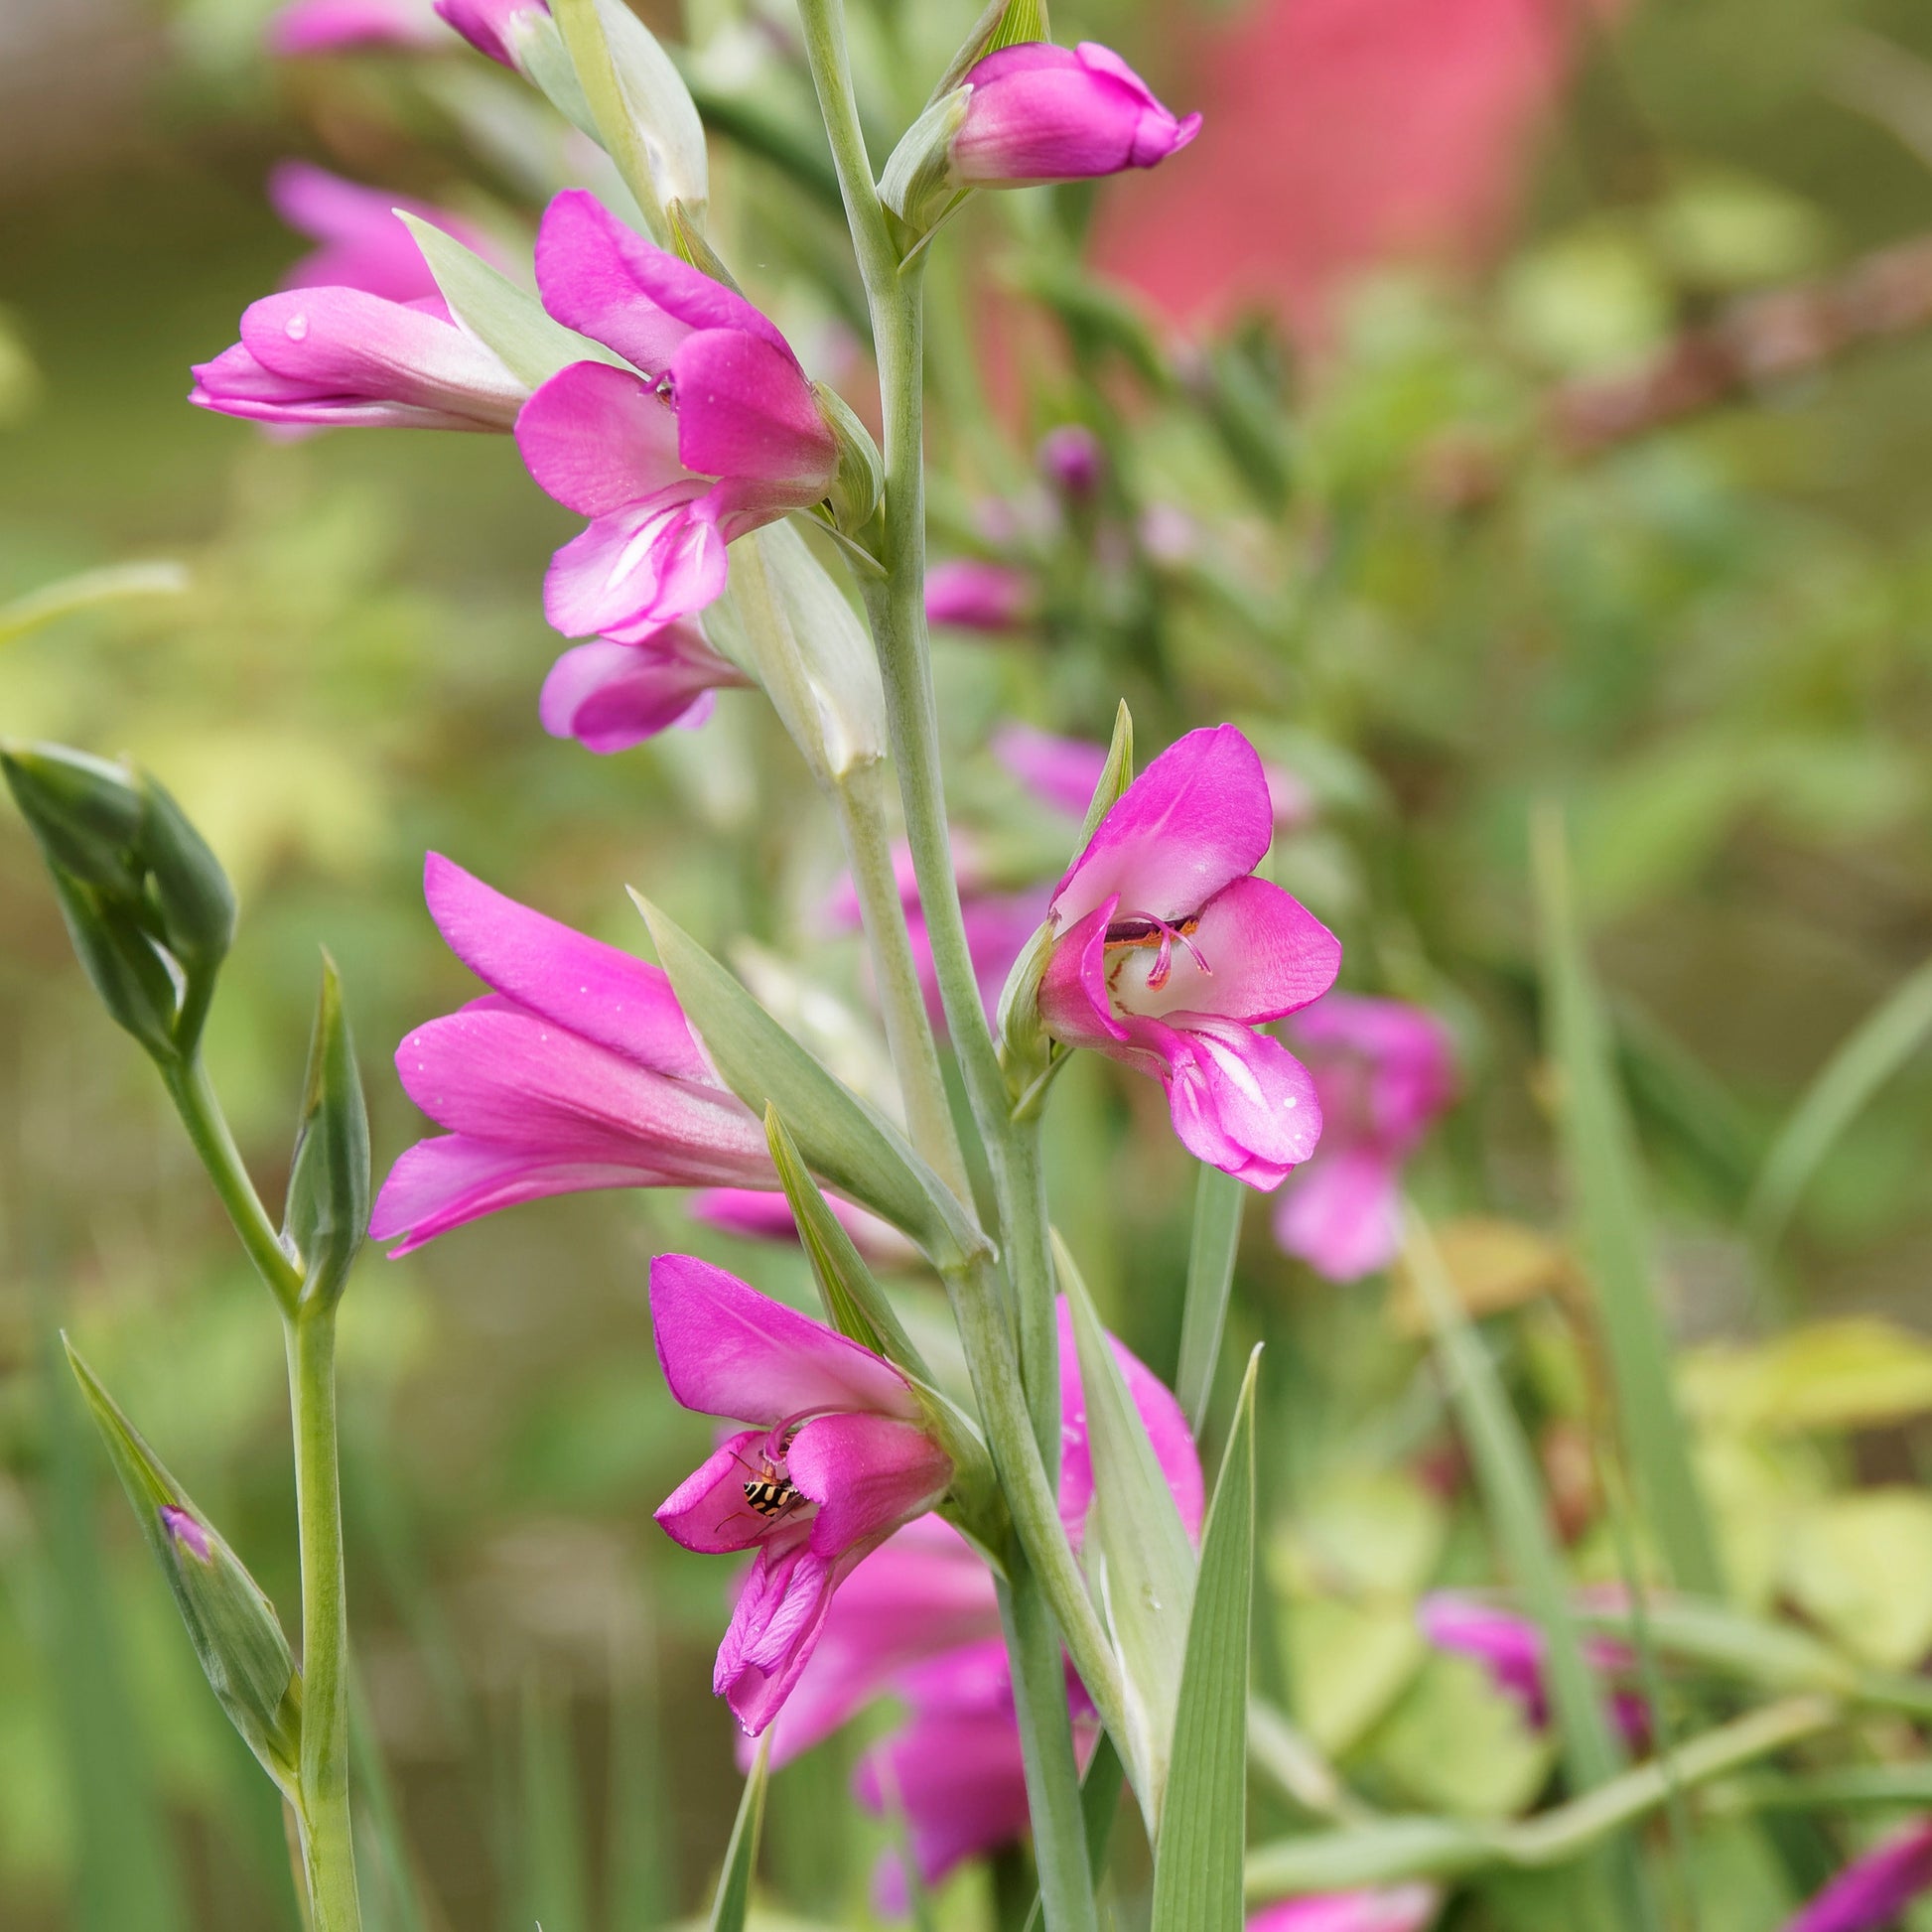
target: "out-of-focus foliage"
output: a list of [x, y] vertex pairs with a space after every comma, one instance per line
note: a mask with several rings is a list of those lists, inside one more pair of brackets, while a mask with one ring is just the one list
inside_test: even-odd
[[[1583, 459], [1548, 430], [1552, 385], [1613, 375], [1737, 294], [1823, 274], [1932, 223], [1932, 172], [1851, 82], [1855, 28], [1932, 55], [1922, 19], [1876, 0], [1678, 7], [1656, 0], [1586, 50], [1570, 102], [1537, 152], [1523, 233], [1485, 272], [1449, 282], [1393, 270], [1358, 287], [1323, 345], [1296, 348], [1260, 318], [1175, 352], [1149, 312], [1074, 268], [1091, 198], [1076, 190], [969, 211], [933, 250], [934, 528], [947, 554], [997, 556], [1031, 572], [1040, 615], [1026, 636], [939, 643], [953, 805], [1002, 883], [1050, 880], [1074, 835], [1020, 796], [983, 748], [1007, 716], [1102, 740], [1125, 694], [1145, 749], [1225, 715], [1307, 784], [1315, 808], [1268, 864], [1344, 936], [1346, 983], [1431, 1004], [1455, 1027], [1468, 1090], [1416, 1178], [1518, 1407], [1580, 1577], [1625, 1580], [1632, 1541], [1599, 1348], [1569, 1246], [1540, 1039], [1525, 822], [1533, 800], [1560, 800], [1648, 1173], [1681, 1392], [1734, 1598], [1893, 1671], [1932, 1652], [1932, 1360], [1924, 1283], [1932, 1252], [1932, 1054], [1908, 1053], [1823, 1158], [1775, 1254], [1740, 1232], [1763, 1152], [1833, 1048], [1932, 950], [1932, 331], [1838, 359]], [[856, 949], [821, 917], [838, 848], [792, 752], [753, 694], [728, 693], [710, 725], [607, 761], [538, 732], [542, 565], [571, 522], [530, 485], [505, 439], [345, 434], [280, 444], [185, 407], [187, 376], [299, 250], [259, 206], [265, 167], [291, 148], [517, 227], [553, 180], [512, 81], [477, 61], [261, 64], [256, 7], [197, 0], [176, 16], [138, 166], [116, 138], [9, 205], [0, 324], [0, 606], [73, 572], [156, 556], [187, 566], [184, 593], [81, 610], [0, 644], [0, 732], [130, 754], [164, 778], [220, 853], [245, 901], [208, 1047], [246, 1152], [271, 1179], [300, 1083], [318, 941], [339, 958], [370, 1088], [378, 1169], [418, 1130], [380, 1057], [413, 1022], [470, 995], [420, 910], [426, 847], [607, 939], [641, 944], [626, 881], [737, 962], [803, 1033], [843, 1069], [877, 1061]], [[371, 1775], [385, 1765], [439, 1926], [641, 1927], [700, 1909], [724, 1855], [736, 1788], [729, 1719], [705, 1694], [721, 1607], [716, 1570], [665, 1547], [647, 1519], [705, 1438], [663, 1395], [642, 1295], [648, 1254], [688, 1246], [802, 1302], [805, 1261], [700, 1230], [671, 1197], [594, 1194], [517, 1210], [398, 1264], [363, 1256], [342, 1316], [349, 1566]], [[93, 1009], [20, 825], [0, 839], [0, 1917], [31, 1932], [293, 1926], [280, 1823], [203, 1686], [119, 1502], [45, 1363], [64, 1325], [281, 1602], [295, 1593], [274, 1330], [143, 1064]], [[1251, 1205], [1230, 1325], [1270, 1344], [1256, 1418], [1264, 1574], [1255, 1681], [1374, 1804], [1490, 1820], [1524, 1811], [1553, 1777], [1554, 1745], [1474, 1665], [1424, 1643], [1417, 1600], [1498, 1575], [1405, 1282], [1336, 1289], [1282, 1259]], [[772, 103], [761, 152], [716, 140], [720, 241], [817, 372], [864, 401], [857, 294], [778, 11], [693, 3], [687, 23], [710, 93]], [[1057, 1214], [1109, 1323], [1163, 1373], [1174, 1364], [1192, 1180], [1148, 1086], [1081, 1062], [1055, 1088], [1048, 1145]], [[886, 1828], [845, 1801], [846, 1737], [772, 1779], [761, 1868], [770, 1924], [858, 1924]], [[1759, 1932], [1863, 1837], [1866, 1812], [1765, 1833], [1731, 1819], [1658, 1854], [1714, 1932]], [[966, 9], [854, 5], [855, 58], [882, 135], [916, 111]], [[1185, 76], [1190, 12], [1056, 8], [1058, 38], [1098, 30]], [[1033, 469], [1037, 435], [1066, 420], [1095, 431], [1106, 472], [1091, 503], [1057, 505]], [[1465, 1923], [1509, 1932], [1562, 1922], [1558, 1881], [1520, 1873], [1479, 1883]], [[937, 1922], [979, 1926], [1001, 1869], [954, 1882]], [[1908, 1758], [1911, 1733], [1883, 1719], [1855, 1736], [1864, 1762]], [[393, 1863], [367, 1885], [377, 1924], [410, 1926]], [[1707, 1692], [1670, 1686], [1666, 1725], [1711, 1715]], [[1257, 1797], [1257, 1834], [1292, 1821]]]

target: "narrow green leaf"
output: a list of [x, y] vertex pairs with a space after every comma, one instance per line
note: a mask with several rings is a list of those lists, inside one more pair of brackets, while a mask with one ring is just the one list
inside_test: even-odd
[[[1600, 1690], [1586, 1660], [1567, 1576], [1552, 1532], [1533, 1454], [1488, 1354], [1462, 1309], [1431, 1233], [1412, 1207], [1406, 1211], [1405, 1257], [1430, 1321], [1449, 1400], [1475, 1472], [1490, 1528], [1544, 1642], [1544, 1665], [1571, 1784], [1582, 1793], [1608, 1782], [1621, 1768], [1621, 1755], [1604, 1714]], [[1632, 1906], [1634, 1849], [1624, 1844], [1617, 1857], [1627, 1866], [1616, 1885], [1628, 1918], [1642, 1924], [1644, 1916]]]
[[1195, 1563], [1184, 1526], [1115, 1353], [1076, 1267], [1056, 1231], [1053, 1237], [1056, 1272], [1072, 1312], [1093, 1466], [1094, 1500], [1087, 1524], [1086, 1557], [1121, 1664], [1126, 1700], [1124, 1748], [1150, 1829], [1159, 1828], [1194, 1589]]
[[1189, 1621], [1167, 1796], [1156, 1845], [1152, 1932], [1240, 1932], [1246, 1817], [1246, 1723], [1254, 1551], [1254, 1402], [1260, 1347], [1251, 1354], [1215, 1492], [1203, 1528], [1198, 1578]]
[[367, 1114], [336, 965], [325, 950], [321, 986], [288, 1189], [282, 1233], [303, 1270], [302, 1302], [328, 1305], [339, 1297], [366, 1232], [370, 1206], [370, 1159]]
[[[1096, 1889], [1105, 1871], [1126, 1775], [1125, 1765], [1110, 1733], [1102, 1732], [1081, 1782], [1081, 1808], [1085, 1843], [1091, 1874]], [[1042, 1912], [1042, 1899], [1036, 1894], [1022, 1932], [1036, 1932]]]
[[955, 1197], [894, 1128], [833, 1076], [764, 1011], [737, 979], [665, 913], [633, 892], [633, 897], [684, 1011], [728, 1086], [757, 1113], [775, 1107], [812, 1171], [843, 1194], [869, 1207], [917, 1240], [936, 1264], [945, 1265], [986, 1247], [985, 1238], [967, 1218]]
[[764, 1808], [771, 1732], [765, 1732], [746, 1781], [709, 1921], [710, 1932], [745, 1932]]
[[1247, 1188], [1234, 1176], [1201, 1163], [1197, 1178], [1175, 1390], [1191, 1430], [1198, 1438], [1206, 1416], [1219, 1357]]
[[932, 1379], [928, 1368], [845, 1228], [839, 1222], [806, 1168], [774, 1105], [766, 1105], [764, 1123], [768, 1146], [831, 1324], [844, 1334], [927, 1382]]
[[66, 1343], [68, 1359], [148, 1543], [170, 1586], [207, 1679], [221, 1706], [268, 1775], [288, 1794], [296, 1792], [301, 1688], [286, 1638], [272, 1604], [212, 1526], [172, 1477], [70, 1343]]
[[1820, 1164], [1872, 1097], [1932, 1036], [1932, 959], [1904, 978], [1855, 1029], [1820, 1069], [1785, 1122], [1764, 1161], [1746, 1210], [1746, 1226], [1766, 1254], [1775, 1247]]
[[350, 1677], [349, 1740], [358, 1825], [357, 1850], [369, 1860], [368, 1882], [362, 1888], [368, 1900], [367, 1916], [375, 1932], [429, 1932], [429, 1918], [422, 1901], [419, 1873], [405, 1834], [394, 1790], [359, 1676]]
[[115, 1618], [116, 1602], [94, 1537], [90, 1457], [51, 1328], [43, 1326], [40, 1339], [47, 1454], [44, 1533], [53, 1639], [43, 1662], [69, 1779], [75, 1836], [70, 1905], [74, 1932], [181, 1932], [187, 1922], [166, 1831], [163, 1802], [132, 1714], [135, 1706]]
[[1636, 1151], [1614, 1074], [1608, 1031], [1583, 945], [1572, 898], [1565, 832], [1558, 810], [1541, 809], [1533, 826], [1536, 884], [1543, 943], [1543, 979], [1548, 1048], [1561, 1080], [1561, 1127], [1565, 1164], [1615, 1390], [1620, 1437], [1647, 1523], [1678, 1587], [1712, 1597], [1724, 1593], [1721, 1566], [1671, 1378], [1672, 1350], [1653, 1284], [1650, 1246]]
[[510, 281], [458, 240], [431, 223], [401, 208], [396, 215], [407, 225], [456, 320], [496, 355], [513, 376], [533, 389], [570, 364], [591, 359], [622, 367], [629, 366], [612, 350], [554, 321], [534, 296]]
[[189, 589], [191, 580], [186, 566], [176, 562], [158, 561], [110, 566], [63, 578], [0, 606], [0, 645], [5, 645], [67, 615], [135, 597], [181, 595]]
[[1107, 759], [1091, 799], [1081, 833], [1081, 847], [1090, 841], [1100, 824], [1131, 783], [1134, 776], [1134, 742], [1132, 716], [1123, 699], [1118, 706]]
[[542, 1925], [544, 1932], [590, 1932], [588, 1859], [581, 1794], [572, 1753], [568, 1707], [533, 1676], [524, 1685], [520, 1730], [521, 1832], [524, 1855], [522, 1923]]

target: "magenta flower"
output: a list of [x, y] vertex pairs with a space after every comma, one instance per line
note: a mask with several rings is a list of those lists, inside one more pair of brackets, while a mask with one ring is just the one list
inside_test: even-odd
[[548, 14], [544, 0], [434, 0], [434, 12], [477, 50], [506, 68], [517, 68], [511, 47], [512, 22], [521, 13]]
[[1932, 1889], [1932, 1818], [1922, 1819], [1856, 1859], [1788, 1921], [1782, 1932], [1875, 1932], [1892, 1924], [1916, 1898]]
[[634, 644], [600, 638], [571, 648], [558, 658], [544, 682], [538, 712], [545, 730], [557, 738], [574, 738], [595, 754], [610, 754], [632, 748], [675, 724], [693, 730], [709, 719], [717, 689], [750, 684], [751, 680], [711, 646], [696, 617], [668, 621]]
[[1311, 1895], [1270, 1905], [1247, 1919], [1246, 1932], [1422, 1932], [1434, 1923], [1441, 1906], [1441, 1894], [1429, 1884], [1411, 1883], [1392, 1887]]
[[1039, 1013], [1048, 1032], [1068, 1045], [1093, 1047], [1162, 1080], [1177, 1135], [1195, 1157], [1266, 1190], [1311, 1155], [1321, 1132], [1321, 1108], [1312, 1078], [1280, 1042], [1255, 1029], [1309, 1005], [1329, 988], [1341, 953], [1334, 936], [1286, 892], [1251, 875], [1273, 840], [1273, 813], [1261, 760], [1235, 727], [1193, 731], [1158, 757], [1115, 804], [1056, 889], [1048, 915], [1056, 936], [1039, 990]]
[[267, 200], [284, 223], [322, 245], [293, 265], [283, 279], [284, 289], [333, 286], [359, 289], [394, 303], [441, 302], [440, 290], [417, 244], [395, 211], [402, 208], [449, 234], [485, 259], [496, 260], [497, 250], [480, 228], [447, 210], [383, 190], [361, 186], [306, 162], [291, 160], [278, 164], [268, 176]]
[[1278, 1244], [1334, 1281], [1350, 1281], [1389, 1266], [1400, 1246], [1402, 1168], [1456, 1093], [1452, 1041], [1440, 1021], [1420, 1008], [1392, 1000], [1332, 992], [1295, 1019], [1288, 1032], [1312, 1072], [1325, 1126], [1322, 1146], [1309, 1168], [1287, 1188], [1274, 1216]]
[[685, 1408], [753, 1425], [729, 1437], [656, 1512], [657, 1522], [684, 1548], [707, 1553], [758, 1552], [717, 1657], [713, 1690], [727, 1700], [748, 1736], [769, 1725], [811, 1658], [840, 1583], [900, 1526], [925, 1513], [943, 1497], [952, 1477], [952, 1461], [926, 1432], [918, 1399], [902, 1375], [883, 1358], [692, 1256], [665, 1255], [652, 1263], [650, 1289], [655, 1343], [672, 1395]]
[[1057, 426], [1042, 438], [1036, 454], [1041, 473], [1066, 495], [1076, 499], [1090, 498], [1099, 487], [1104, 468], [1103, 452], [1096, 436], [1082, 424], [1072, 423]]
[[971, 559], [959, 559], [938, 564], [928, 572], [925, 584], [925, 611], [929, 623], [1003, 635], [1020, 629], [1030, 621], [1035, 602], [1033, 585], [1025, 573], [1001, 564]]
[[[1425, 1597], [1418, 1606], [1418, 1622], [1426, 1638], [1435, 1648], [1468, 1657], [1483, 1667], [1498, 1690], [1511, 1697], [1534, 1726], [1546, 1726], [1550, 1715], [1544, 1668], [1546, 1645], [1542, 1631], [1527, 1618], [1454, 1591], [1436, 1591]], [[1628, 1741], [1639, 1746], [1649, 1737], [1649, 1713], [1642, 1698], [1619, 1690], [1610, 1697], [1610, 1717]], [[1593, 1669], [1603, 1673], [1631, 1671], [1636, 1662], [1628, 1647], [1610, 1638], [1595, 1636], [1585, 1639], [1584, 1654]]]
[[950, 177], [958, 185], [1014, 187], [1090, 178], [1158, 164], [1192, 141], [1201, 124], [1198, 113], [1177, 120], [1116, 53], [1095, 43], [1081, 43], [1073, 50], [1037, 41], [1007, 47], [979, 62], [964, 78], [971, 91], [962, 122], [949, 147]]
[[[700, 1192], [687, 1204], [690, 1215], [700, 1222], [744, 1239], [794, 1244], [799, 1240], [797, 1223], [783, 1193], [741, 1187], [717, 1187]], [[826, 1195], [826, 1205], [864, 1258], [876, 1267], [903, 1268], [916, 1262], [920, 1250], [899, 1231], [867, 1210], [838, 1197]]]
[[837, 475], [838, 448], [808, 379], [776, 327], [742, 297], [626, 228], [585, 191], [568, 191], [554, 199], [541, 221], [535, 271], [544, 306], [555, 319], [618, 351], [632, 367], [584, 360], [563, 369], [532, 394], [515, 423], [518, 447], [534, 479], [552, 497], [591, 519], [589, 528], [557, 553], [545, 584], [545, 615], [562, 633], [634, 643], [715, 600], [727, 581], [726, 547], [734, 538], [823, 498]]
[[530, 392], [489, 349], [454, 325], [439, 299], [400, 304], [350, 287], [309, 287], [276, 294], [251, 304], [242, 317], [239, 343], [195, 369], [190, 401], [210, 411], [280, 425], [390, 427], [507, 431]]
[[604, 1187], [775, 1183], [760, 1123], [717, 1081], [661, 970], [537, 913], [487, 887], [434, 852], [425, 864], [425, 891], [432, 916], [454, 953], [492, 989], [487, 995], [409, 1034], [396, 1051], [397, 1070], [410, 1097], [448, 1133], [420, 1141], [397, 1160], [375, 1203], [370, 1233], [400, 1257], [455, 1226], [511, 1205], [557, 1193]]
[[372, 48], [423, 49], [441, 45], [443, 38], [426, 0], [293, 0], [270, 17], [263, 34], [267, 51], [276, 57], [291, 58]]

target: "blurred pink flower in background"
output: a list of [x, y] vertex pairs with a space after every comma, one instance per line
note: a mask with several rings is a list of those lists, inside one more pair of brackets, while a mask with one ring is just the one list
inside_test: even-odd
[[1932, 1888], [1932, 1817], [1919, 1820], [1855, 1860], [1784, 1926], [1784, 1932], [1877, 1932], [1892, 1925], [1912, 1902]]
[[418, 49], [447, 45], [447, 37], [428, 0], [294, 0], [271, 15], [263, 31], [268, 53], [284, 58], [379, 48]]
[[1104, 455], [1096, 435], [1082, 424], [1069, 423], [1056, 426], [1041, 439], [1035, 457], [1041, 474], [1067, 496], [1077, 499], [1091, 496], [1099, 485], [1104, 470]]
[[1102, 208], [1096, 263], [1145, 292], [1173, 321], [1192, 328], [1250, 305], [1272, 309], [1305, 341], [1323, 338], [1337, 294], [1361, 271], [1391, 259], [1419, 258], [1456, 266], [1480, 259], [1504, 238], [1517, 209], [1522, 173], [1535, 135], [1554, 107], [1591, 19], [1617, 12], [1617, 0], [1262, 0], [1221, 29], [1189, 17], [1190, 85], [1204, 105], [1204, 128], [1187, 168], [1148, 182]]
[[1286, 1189], [1274, 1217], [1278, 1243], [1333, 1281], [1351, 1281], [1389, 1265], [1400, 1247], [1402, 1167], [1456, 1095], [1453, 1045], [1443, 1024], [1423, 1009], [1397, 1001], [1335, 992], [1294, 1017], [1288, 1033], [1313, 1075], [1325, 1127], [1320, 1149]]
[[1271, 1905], [1248, 1917], [1245, 1932], [1422, 1932], [1436, 1921], [1442, 1895], [1429, 1884], [1412, 1883], [1384, 1888], [1311, 1895]]
[[440, 290], [415, 240], [394, 210], [404, 209], [445, 232], [499, 268], [504, 266], [493, 243], [479, 227], [450, 211], [389, 191], [352, 182], [307, 162], [292, 160], [278, 164], [268, 176], [267, 200], [284, 224], [322, 244], [293, 264], [282, 280], [284, 289], [336, 285], [362, 290], [395, 303], [434, 300], [443, 315]]
[[[724, 1187], [701, 1190], [686, 1206], [693, 1219], [744, 1239], [795, 1244], [800, 1240], [796, 1221], [784, 1193], [750, 1188]], [[908, 1238], [876, 1215], [841, 1198], [827, 1194], [827, 1206], [864, 1258], [876, 1267], [906, 1267], [918, 1261], [920, 1251]]]
[[1027, 573], [1003, 564], [974, 559], [954, 559], [934, 565], [926, 574], [925, 609], [928, 622], [1000, 635], [1023, 628], [1032, 616], [1036, 599], [1033, 584]]

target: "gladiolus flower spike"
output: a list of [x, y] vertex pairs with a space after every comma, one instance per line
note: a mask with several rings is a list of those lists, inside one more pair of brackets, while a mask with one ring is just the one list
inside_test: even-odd
[[657, 1349], [673, 1397], [686, 1408], [751, 1425], [729, 1437], [655, 1513], [660, 1526], [684, 1548], [707, 1553], [757, 1552], [718, 1655], [713, 1683], [750, 1736], [771, 1724], [813, 1653], [840, 1583], [893, 1533], [939, 1503], [953, 1478], [953, 1463], [925, 1427], [920, 1399], [900, 1371], [866, 1348], [692, 1256], [665, 1255], [651, 1265], [651, 1310]]
[[1195, 1157], [1266, 1191], [1312, 1154], [1322, 1127], [1314, 1080], [1279, 1041], [1255, 1030], [1311, 1004], [1331, 986], [1341, 959], [1336, 938], [1285, 891], [1252, 876], [1273, 838], [1273, 809], [1260, 758], [1238, 730], [1225, 725], [1190, 733], [1157, 758], [1111, 809], [1057, 887], [1047, 917], [1052, 938], [1038, 991], [1038, 1014], [1047, 1033], [1066, 1045], [1092, 1047], [1162, 1080], [1177, 1135]]

